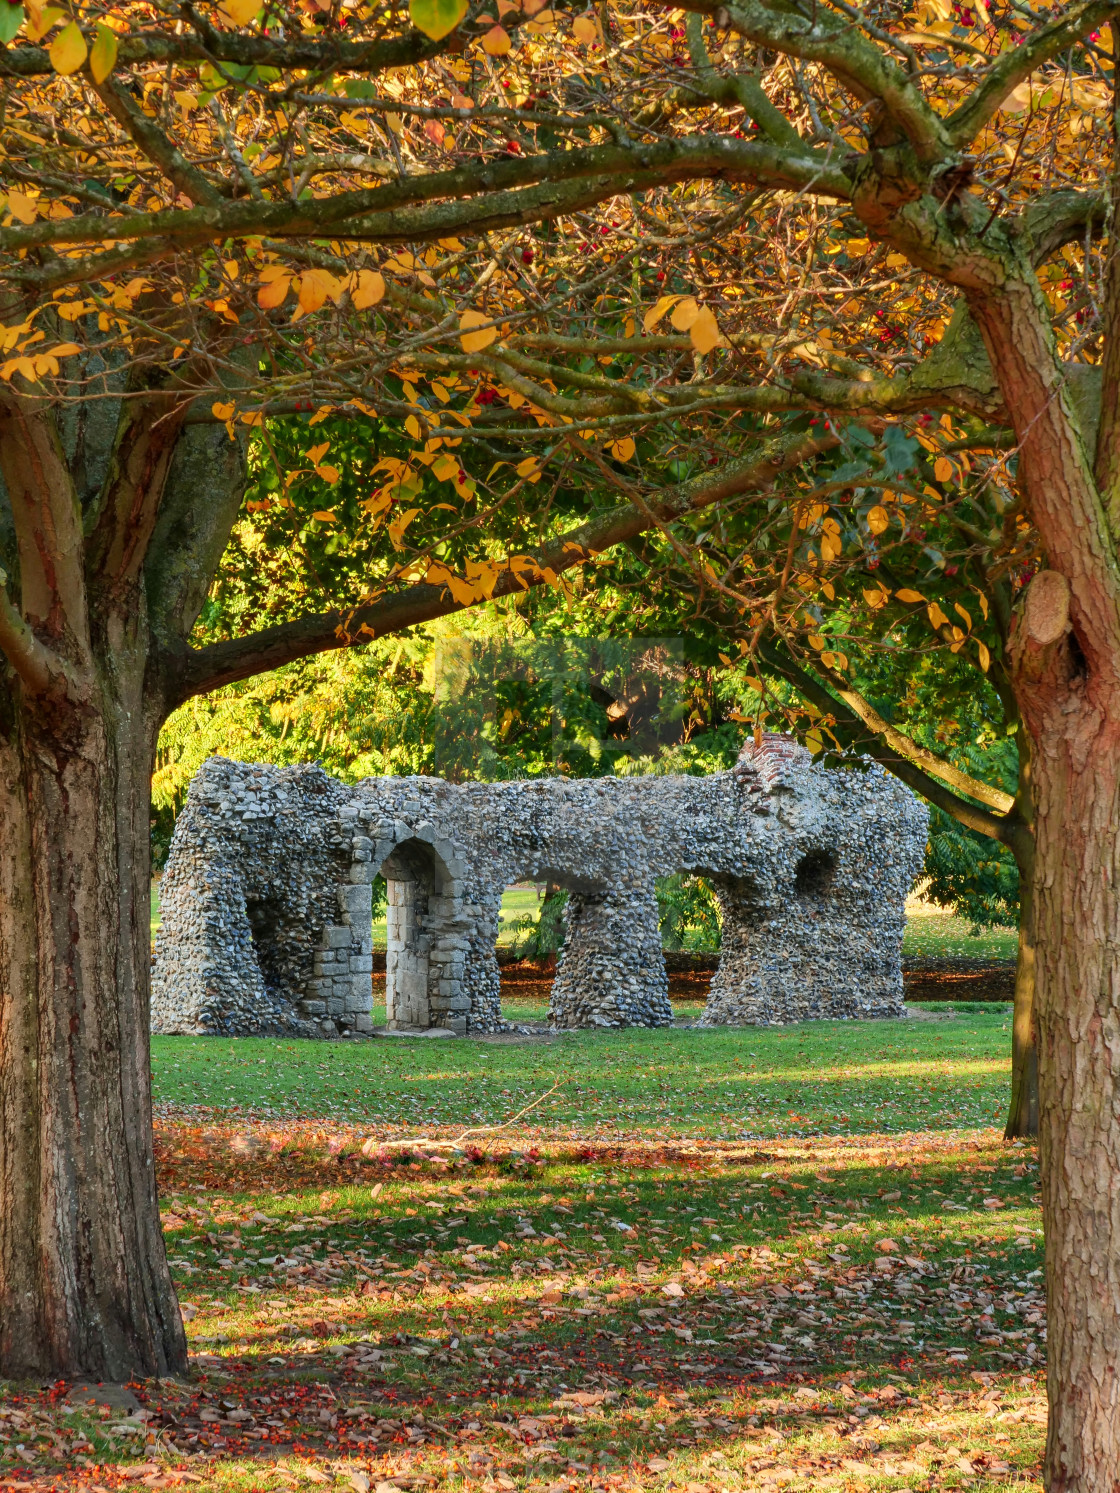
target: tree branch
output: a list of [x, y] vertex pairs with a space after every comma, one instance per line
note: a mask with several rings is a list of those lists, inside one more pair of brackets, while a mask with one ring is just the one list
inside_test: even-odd
[[894, 123], [907, 135], [920, 162], [929, 165], [952, 156], [955, 151], [944, 124], [917, 86], [900, 67], [856, 31], [849, 19], [837, 15], [823, 4], [813, 6], [812, 15], [802, 15], [790, 8], [769, 7], [752, 0], [726, 5], [720, 0], [686, 0], [682, 8], [709, 16], [722, 11], [730, 28], [759, 46], [825, 66], [860, 98], [879, 100]]
[[843, 745], [856, 747], [877, 761], [910, 787], [963, 825], [1002, 843], [1009, 843], [1018, 826], [1013, 809], [1005, 816], [993, 814], [951, 791], [944, 782], [922, 767], [907, 754], [886, 742], [879, 733], [869, 730], [856, 712], [839, 700], [815, 677], [799, 665], [780, 647], [772, 643], [761, 643], [757, 651], [769, 667], [790, 683], [817, 708], [835, 719]]
[[198, 205], [220, 203], [226, 194], [189, 161], [170, 141], [148, 116], [138, 109], [126, 91], [118, 87], [110, 75], [100, 84], [93, 84], [95, 91], [107, 110], [129, 137], [175, 188]]
[[[703, 176], [767, 181], [770, 185], [811, 189], [846, 199], [851, 188], [847, 176], [826, 157], [805, 146], [798, 155], [767, 143], [706, 134], [648, 145], [603, 145], [481, 163], [407, 177], [392, 183], [316, 199], [265, 202], [250, 200], [116, 216], [93, 213], [0, 229], [0, 252], [14, 253], [39, 247], [89, 243], [136, 242], [155, 237], [185, 247], [227, 237], [268, 236], [303, 238], [320, 234], [353, 239], [406, 240], [425, 228], [413, 219], [398, 225], [403, 209], [437, 201], [446, 209], [460, 198], [475, 198], [465, 206], [474, 214], [520, 187], [602, 177], [602, 196], [628, 190], [627, 180], [634, 174], [651, 183]], [[28, 278], [11, 271], [11, 278]]]
[[[118, 46], [118, 67], [226, 62], [237, 66], [306, 71], [318, 76], [335, 71], [377, 73], [415, 65], [441, 54], [454, 42], [454, 33], [436, 42], [415, 29], [388, 40], [349, 43], [335, 37], [315, 38], [304, 33], [291, 39], [217, 30], [195, 13], [192, 17], [194, 28], [178, 35], [151, 31], [121, 36]], [[54, 70], [47, 47], [27, 45], [0, 49], [0, 77], [28, 78], [53, 76]]]
[[979, 84], [946, 121], [946, 128], [953, 145], [960, 148], [969, 144], [994, 115], [1009, 94], [1043, 64], [1120, 12], [1118, 0], [1080, 0], [1055, 19], [1038, 28], [1019, 45], [1006, 51], [992, 64]]
[[[477, 602], [457, 602], [444, 585], [423, 583], [350, 609], [296, 619], [250, 636], [175, 655], [168, 660], [172, 704], [303, 657], [355, 645], [467, 608]], [[760, 457], [692, 482], [649, 504], [627, 504], [613, 509], [525, 557], [530, 564], [502, 572], [491, 594], [496, 598], [548, 582], [547, 570], [553, 577], [662, 522], [671, 521], [734, 497], [768, 488], [779, 475], [838, 445], [839, 437], [797, 437], [777, 442]]]
[[47, 695], [58, 680], [65, 678], [65, 669], [61, 659], [41, 643], [25, 620], [11, 602], [6, 586], [7, 575], [0, 569], [0, 652], [9, 662], [28, 690], [35, 695]]

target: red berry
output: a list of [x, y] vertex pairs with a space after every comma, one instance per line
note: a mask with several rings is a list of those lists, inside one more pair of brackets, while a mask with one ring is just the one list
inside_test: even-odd
[[524, 264], [529, 265], [533, 263], [534, 257], [534, 252], [532, 248], [527, 247], [522, 251], [521, 258]]

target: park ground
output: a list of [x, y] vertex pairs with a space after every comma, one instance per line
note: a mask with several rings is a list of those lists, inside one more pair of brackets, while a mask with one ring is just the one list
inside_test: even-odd
[[338, 1043], [157, 1037], [152, 1050], [162, 1216], [192, 1352], [188, 1382], [136, 1383], [122, 1404], [74, 1408], [74, 1386], [7, 1385], [0, 1404], [0, 1486], [86, 1490], [177, 1486], [234, 1493], [328, 1487], [352, 1493], [752, 1493], [756, 1490], [1037, 1490], [1045, 1421], [1042, 1249], [1034, 1148], [998, 1139], [1008, 1080], [1006, 1005], [933, 1006], [908, 1021], [703, 1031], [696, 1029]]

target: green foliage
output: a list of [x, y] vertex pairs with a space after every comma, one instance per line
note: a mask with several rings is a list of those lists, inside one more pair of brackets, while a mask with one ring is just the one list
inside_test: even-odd
[[709, 882], [703, 877], [683, 872], [657, 879], [656, 887], [662, 943], [665, 950], [684, 950], [714, 952], [719, 950], [722, 926], [718, 903]]

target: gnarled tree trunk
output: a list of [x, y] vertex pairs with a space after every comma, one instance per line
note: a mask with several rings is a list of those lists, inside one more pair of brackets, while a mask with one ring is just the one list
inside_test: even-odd
[[147, 717], [142, 698], [142, 670], [114, 678], [120, 659], [112, 660], [80, 708], [43, 708], [14, 691], [0, 707], [0, 1073], [0, 1376], [92, 1376], [108, 1380], [181, 1371], [186, 1363], [185, 1337], [163, 1247], [156, 1196], [149, 1090], [148, 988], [149, 918], [148, 788], [157, 724]]

